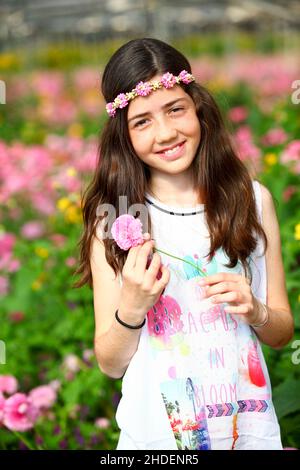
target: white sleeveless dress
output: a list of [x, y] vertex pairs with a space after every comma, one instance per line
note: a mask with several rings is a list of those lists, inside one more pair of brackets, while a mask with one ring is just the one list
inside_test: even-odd
[[[214, 305], [209, 299], [203, 298], [203, 290], [197, 283], [202, 276], [190, 263], [199, 267], [209, 275], [219, 272], [243, 273], [241, 262], [231, 269], [224, 265], [230, 261], [222, 249], [217, 250], [212, 260], [208, 264], [209, 235], [205, 219], [205, 206], [200, 204], [192, 208], [167, 206], [146, 193], [146, 201], [152, 222], [152, 237], [157, 248], [185, 260], [185, 262], [161, 253], [162, 262], [170, 271], [170, 280], [159, 300], [147, 314], [145, 324], [142, 329], [138, 348], [131, 361], [122, 380], [122, 396], [116, 412], [116, 421], [121, 430], [117, 450], [152, 449], [188, 449], [192, 450], [237, 449], [282, 449], [280, 430], [272, 401], [270, 380], [260, 343], [254, 331], [237, 315], [225, 313], [224, 308], [227, 303]], [[266, 266], [262, 242], [259, 238], [259, 245], [250, 258], [253, 277], [252, 292], [262, 302], [266, 303]], [[253, 181], [257, 209], [260, 220], [262, 216], [261, 188], [258, 181]]]

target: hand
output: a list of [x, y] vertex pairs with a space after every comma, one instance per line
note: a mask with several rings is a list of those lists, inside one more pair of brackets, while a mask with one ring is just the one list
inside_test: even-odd
[[228, 313], [236, 314], [244, 316], [248, 324], [254, 324], [262, 322], [261, 314], [262, 315], [258, 300], [257, 300], [252, 293], [249, 279], [243, 275], [232, 273], [221, 272], [216, 274], [205, 277], [200, 283], [201, 286], [208, 286], [206, 292], [206, 297], [210, 297], [212, 303], [217, 304], [227, 302], [229, 305], [223, 308]]
[[[149, 241], [144, 241], [142, 245], [130, 248], [127, 258], [122, 271], [123, 284], [121, 291], [121, 298], [119, 307], [120, 315], [123, 321], [134, 324], [140, 324], [143, 320], [146, 314], [158, 300], [162, 292], [165, 288], [169, 281], [170, 276], [170, 272], [165, 266], [161, 265], [161, 256], [157, 253], [153, 254], [151, 261], [149, 259], [154, 245], [154, 241], [150, 239], [150, 235], [145, 233], [144, 238]], [[161, 269], [161, 276], [158, 275]]]

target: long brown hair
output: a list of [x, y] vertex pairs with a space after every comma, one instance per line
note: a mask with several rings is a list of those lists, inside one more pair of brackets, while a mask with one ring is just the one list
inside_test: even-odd
[[[267, 245], [267, 238], [257, 216], [255, 200], [251, 177], [247, 168], [237, 155], [216, 102], [206, 88], [194, 82], [187, 85], [180, 84], [194, 101], [201, 128], [201, 138], [198, 150], [192, 163], [195, 187], [198, 188], [201, 200], [205, 205], [206, 220], [211, 238], [210, 250], [207, 255], [210, 262], [215, 251], [222, 246], [230, 261], [226, 267], [234, 268], [240, 259], [246, 276], [252, 275], [248, 259], [258, 243], [255, 234], [263, 238], [266, 251]], [[79, 266], [74, 274], [83, 274], [73, 287], [80, 287], [87, 284], [92, 288], [92, 276], [90, 264], [91, 246], [98, 224], [107, 213], [98, 217], [97, 208], [102, 204], [111, 204], [116, 210], [116, 216], [119, 216], [119, 196], [127, 196], [128, 207], [134, 204], [145, 204], [145, 195], [151, 175], [148, 167], [136, 154], [130, 140], [127, 121], [128, 107], [118, 109], [115, 118], [108, 118], [100, 137], [97, 163], [95, 173], [82, 198], [82, 206], [84, 229], [79, 243], [80, 251]], [[158, 74], [162, 74], [168, 71], [177, 76], [183, 69], [191, 73], [191, 67], [188, 61], [179, 51], [162, 41], [151, 38], [130, 40], [115, 52], [106, 66], [102, 78], [102, 92], [106, 102], [112, 102], [119, 93], [131, 91], [139, 81], [148, 81]], [[104, 238], [106, 259], [116, 275], [122, 271], [128, 252], [121, 250], [112, 238]], [[148, 232], [151, 233], [151, 219], [148, 215]]]

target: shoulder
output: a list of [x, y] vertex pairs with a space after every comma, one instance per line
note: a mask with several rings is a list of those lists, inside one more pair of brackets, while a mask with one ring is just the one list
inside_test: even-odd
[[261, 198], [262, 225], [265, 226], [267, 222], [268, 224], [270, 223], [270, 219], [272, 220], [273, 218], [273, 223], [275, 223], [276, 213], [273, 195], [272, 194], [270, 190], [264, 185], [258, 181], [257, 180], [253, 180], [258, 187], [260, 192]]
[[273, 198], [272, 194], [268, 188], [264, 185], [262, 183], [258, 182], [261, 192], [262, 197], [262, 201], [264, 205], [272, 204], [273, 202]]
[[261, 192], [262, 210], [262, 226], [265, 232], [267, 238], [268, 244], [266, 252], [266, 264], [267, 286], [267, 305], [272, 308], [291, 312], [289, 304], [286, 286], [284, 267], [282, 255], [282, 247], [281, 242], [280, 227], [274, 202], [274, 198], [271, 192], [267, 187], [260, 183], [259, 183]]

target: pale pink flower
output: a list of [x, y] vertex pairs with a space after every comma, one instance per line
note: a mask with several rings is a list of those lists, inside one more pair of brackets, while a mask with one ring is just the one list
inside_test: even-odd
[[40, 71], [33, 74], [31, 79], [32, 87], [36, 93], [50, 98], [55, 98], [63, 92], [64, 86], [64, 76], [61, 72], [51, 71], [44, 72]]
[[23, 432], [32, 429], [39, 415], [39, 411], [32, 403], [31, 399], [23, 393], [17, 393], [6, 399], [4, 408], [3, 419], [3, 424], [9, 429], [13, 431], [19, 431]]
[[9, 289], [9, 283], [8, 279], [4, 276], [1, 276], [0, 274], [0, 296], [4, 296], [8, 293]]
[[17, 390], [18, 388], [18, 384], [17, 380], [14, 376], [8, 375], [0, 375], [0, 392], [4, 392], [11, 395], [12, 394], [14, 394]]
[[69, 373], [70, 372], [78, 372], [80, 369], [80, 359], [74, 354], [68, 354], [64, 359], [63, 365]]
[[88, 361], [94, 357], [94, 351], [91, 349], [86, 349], [85, 351], [84, 349], [83, 355], [84, 356], [82, 356], [85, 361]]
[[299, 161], [300, 159], [300, 140], [294, 140], [288, 144], [283, 153], [282, 156], [281, 160], [285, 163], [291, 161]]
[[60, 389], [61, 385], [61, 381], [60, 381], [56, 379], [56, 380], [51, 381], [49, 384], [56, 392]]
[[6, 252], [8, 253], [3, 254], [1, 258], [0, 259], [0, 270], [6, 270], [11, 260], [11, 256], [12, 256], [11, 252]]
[[55, 205], [53, 200], [51, 199], [50, 194], [44, 194], [40, 192], [37, 192], [33, 194], [32, 195], [31, 201], [33, 205], [41, 214], [46, 215], [51, 215], [55, 213], [56, 211]]
[[84, 92], [88, 89], [94, 89], [99, 90], [100, 86], [100, 79], [98, 70], [90, 67], [82, 67], [74, 72], [73, 81], [76, 88], [76, 91], [80, 91]]
[[7, 269], [8, 272], [15, 272], [19, 270], [21, 264], [19, 260], [15, 259], [11, 259], [8, 264]]
[[53, 405], [56, 400], [57, 397], [56, 392], [52, 386], [48, 385], [42, 385], [35, 388], [30, 391], [29, 396], [34, 406], [39, 409], [49, 408]]
[[74, 257], [68, 257], [65, 262], [66, 266], [71, 267], [75, 266], [76, 264], [76, 258]]
[[64, 245], [66, 241], [66, 236], [62, 234], [56, 233], [49, 236], [50, 240], [54, 243], [55, 246], [59, 248], [64, 246]]
[[284, 130], [280, 128], [275, 128], [270, 130], [262, 137], [261, 142], [265, 145], [273, 146], [282, 144], [286, 141], [288, 136]]
[[237, 131], [234, 137], [234, 141], [237, 147], [238, 156], [243, 161], [247, 159], [257, 161], [261, 155], [260, 149], [254, 144], [252, 135], [251, 130], [249, 126], [241, 126]]
[[288, 163], [286, 164], [292, 163], [292, 168], [298, 175], [300, 172], [300, 140], [294, 140], [287, 145], [281, 156], [281, 162], [284, 163]]
[[105, 429], [109, 428], [110, 424], [110, 420], [104, 417], [100, 417], [95, 420], [95, 426], [101, 429]]
[[24, 238], [29, 239], [34, 239], [39, 238], [43, 235], [45, 230], [44, 225], [42, 222], [33, 220], [26, 223], [22, 226], [21, 230], [21, 234]]
[[144, 241], [142, 233], [142, 224], [140, 220], [135, 218], [131, 215], [127, 214], [123, 214], [116, 219], [112, 226], [111, 231], [113, 237], [119, 247], [124, 250], [127, 250], [132, 247], [137, 246]]
[[241, 106], [236, 106], [238, 107], [234, 107], [229, 110], [228, 115], [231, 121], [235, 123], [239, 123], [243, 121], [247, 118], [248, 114], [248, 110], [245, 107]]

